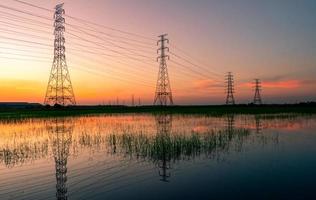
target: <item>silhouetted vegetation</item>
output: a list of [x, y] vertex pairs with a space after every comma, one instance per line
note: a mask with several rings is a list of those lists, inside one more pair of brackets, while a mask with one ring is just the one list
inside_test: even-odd
[[199, 114], [214, 115], [237, 114], [274, 114], [285, 113], [312, 114], [316, 113], [316, 103], [312, 102], [311, 103], [289, 104], [280, 104], [258, 105], [249, 104], [229, 105], [231, 106], [223, 105], [192, 106], [170, 106], [166, 107], [152, 106], [139, 106], [135, 107], [123, 106], [79, 106], [57, 107], [53, 107], [45, 106], [30, 108], [11, 108], [7, 107], [3, 108], [0, 107], [0, 118], [14, 118], [37, 117], [48, 117], [65, 116], [86, 115], [91, 114], [114, 113], [157, 113], [164, 112], [182, 114]]

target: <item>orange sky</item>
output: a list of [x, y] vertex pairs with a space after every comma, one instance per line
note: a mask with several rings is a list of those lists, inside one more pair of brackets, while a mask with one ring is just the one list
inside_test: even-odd
[[[142, 103], [151, 104], [153, 100], [158, 70], [156, 59], [156, 41], [159, 34], [168, 33], [170, 51], [187, 59], [190, 63], [169, 54], [171, 59], [168, 63], [169, 72], [175, 104], [210, 104], [223, 103], [225, 99], [225, 87], [224, 78], [226, 72], [232, 71], [235, 77], [237, 103], [247, 103], [253, 100], [253, 78], [260, 78], [263, 88], [262, 96], [265, 103], [308, 101], [315, 100], [316, 44], [316, 15], [313, 9], [316, 5], [308, 1], [290, 1], [281, 3], [272, 1], [244, 1], [240, 0], [232, 2], [210, 1], [172, 1], [136, 0], [132, 2], [127, 0], [110, 1], [94, 0], [78, 0], [74, 1], [64, 0], [66, 14], [88, 20], [109, 27], [145, 36], [149, 39], [79, 22], [66, 16], [66, 54], [76, 99], [79, 104], [95, 104], [113, 102], [118, 98], [127, 104], [131, 103], [131, 97], [134, 93], [136, 101], [140, 96]], [[0, 64], [1, 68], [0, 81], [0, 101], [18, 101], [43, 102], [53, 56], [53, 18], [50, 12], [13, 1], [0, 2]], [[29, 3], [51, 9], [62, 1], [42, 0], [30, 0]], [[97, 34], [90, 29], [108, 34], [108, 35]], [[32, 14], [26, 14], [19, 11], [25, 11]], [[44, 16], [49, 19], [37, 17]], [[74, 34], [83, 39], [76, 38]]]

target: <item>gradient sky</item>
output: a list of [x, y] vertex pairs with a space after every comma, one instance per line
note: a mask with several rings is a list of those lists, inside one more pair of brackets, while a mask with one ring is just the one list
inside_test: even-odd
[[[171, 55], [171, 59], [186, 66], [182, 67], [169, 61], [168, 65], [175, 104], [208, 104], [225, 103], [224, 77], [226, 72], [232, 71], [235, 77], [236, 92], [235, 97], [237, 103], [247, 103], [252, 101], [254, 93], [251, 83], [255, 77], [261, 79], [263, 88], [262, 95], [264, 103], [275, 103], [309, 101], [316, 100], [316, 1], [312, 0], [171, 0], [67, 0], [63, 1], [49, 0], [28, 0], [32, 4], [51, 9], [58, 3], [63, 2], [67, 14], [110, 27], [146, 36], [155, 40], [148, 40], [135, 36], [121, 33], [100, 27], [88, 25], [66, 17], [66, 23], [100, 31], [113, 35], [141, 41], [152, 46], [143, 53], [152, 60], [145, 62], [139, 62], [106, 50], [101, 50], [94, 44], [73, 38], [69, 34], [73, 33], [97, 43], [104, 42], [93, 36], [72, 32], [72, 28], [66, 25], [66, 54], [77, 103], [91, 104], [114, 101], [118, 98], [128, 104], [131, 100], [131, 95], [134, 94], [136, 99], [141, 96], [142, 103], [151, 104], [153, 100], [158, 70], [158, 63], [154, 62], [156, 55], [156, 41], [158, 34], [167, 33], [170, 40], [170, 50], [196, 64], [198, 68]], [[0, 79], [0, 101], [18, 101], [43, 102], [53, 56], [53, 50], [51, 46], [44, 47], [21, 42], [7, 39], [7, 37], [53, 45], [53, 27], [37, 26], [12, 18], [8, 20], [8, 13], [50, 24], [54, 22], [1, 7], [2, 5], [52, 18], [52, 13], [16, 2], [12, 0], [0, 1], [0, 63], [1, 68]], [[128, 49], [145, 50], [140, 47], [116, 43]], [[107, 44], [112, 50], [125, 51], [114, 46]], [[98, 54], [84, 53], [84, 49]], [[79, 47], [78, 43], [88, 46], [87, 48]], [[102, 57], [101, 53], [114, 55]], [[83, 51], [71, 51], [72, 48]]]

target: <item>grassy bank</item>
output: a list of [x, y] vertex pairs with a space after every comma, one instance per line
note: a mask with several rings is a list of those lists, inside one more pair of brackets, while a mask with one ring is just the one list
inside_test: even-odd
[[92, 114], [96, 114], [127, 113], [156, 113], [165, 112], [179, 114], [199, 114], [214, 115], [237, 114], [272, 114], [287, 113], [310, 114], [316, 114], [316, 104], [311, 103], [309, 104], [302, 104], [280, 105], [263, 105], [259, 106], [249, 105], [240, 105], [228, 106], [224, 105], [204, 106], [172, 106], [168, 107], [146, 106], [135, 107], [119, 106], [75, 106], [59, 108], [48, 107], [24, 108], [0, 108], [0, 118], [14, 118], [37, 117], [47, 117], [68, 116], [72, 116]]

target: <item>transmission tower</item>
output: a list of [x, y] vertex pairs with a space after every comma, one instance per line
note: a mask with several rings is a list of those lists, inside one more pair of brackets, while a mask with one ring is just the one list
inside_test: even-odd
[[166, 47], [166, 42], [169, 43], [169, 39], [166, 39], [167, 34], [163, 34], [165, 35], [160, 35], [159, 38], [160, 38], [156, 45], [159, 45], [160, 43], [160, 47], [157, 51], [157, 53], [161, 53], [160, 54], [157, 59], [157, 61], [161, 62], [159, 64], [159, 70], [156, 88], [154, 103], [154, 105], [158, 105], [162, 106], [173, 105], [173, 101], [171, 89], [166, 60], [166, 58], [169, 59], [169, 56], [165, 54], [167, 50], [169, 53], [169, 49], [170, 48]]
[[233, 96], [234, 92], [234, 81], [233, 76], [231, 72], [228, 72], [226, 76], [227, 89], [226, 93], [227, 91], [226, 104], [229, 105], [234, 105], [235, 103], [234, 94]]
[[134, 107], [135, 106], [135, 102], [134, 93], [132, 96], [131, 106]]
[[63, 4], [59, 4], [55, 6], [54, 20], [55, 18], [54, 27], [54, 33], [55, 37], [54, 44], [54, 57], [49, 79], [45, 97], [44, 104], [49, 104], [53, 105], [57, 104], [62, 105], [75, 105], [76, 103], [71, 81], [69, 73], [66, 62], [65, 49], [65, 39], [64, 34], [65, 28], [64, 23], [65, 25], [65, 20], [63, 16], [65, 12], [63, 8]]
[[258, 105], [262, 104], [262, 101], [260, 93], [261, 89], [261, 83], [259, 79], [255, 79], [254, 83], [255, 87], [255, 92], [254, 99], [253, 103]]

